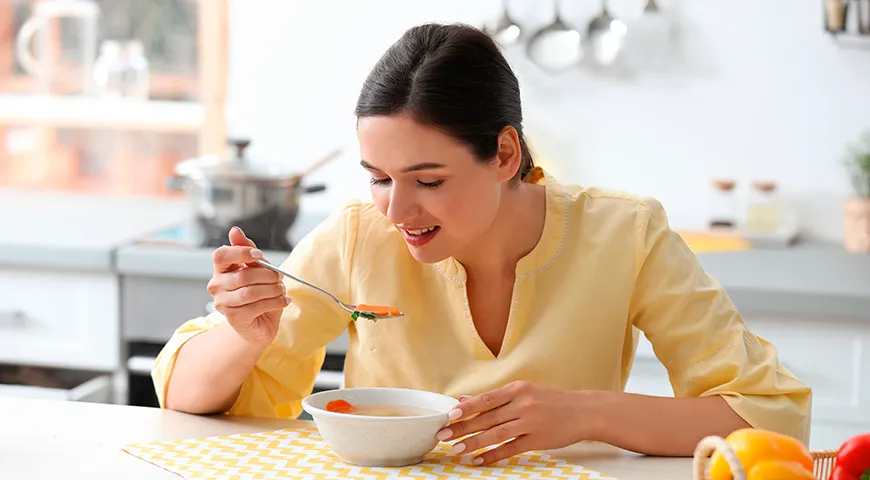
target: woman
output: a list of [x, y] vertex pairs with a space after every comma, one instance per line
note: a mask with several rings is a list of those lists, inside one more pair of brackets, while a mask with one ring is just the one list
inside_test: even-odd
[[[282, 267], [349, 302], [396, 306], [407, 316], [378, 322], [356, 321], [322, 294], [252, 264], [263, 255], [236, 227], [229, 232], [231, 244], [214, 252], [214, 275], [208, 286], [219, 313], [182, 324], [161, 354], [152, 373], [162, 406], [187, 412], [296, 417], [323, 361], [326, 345], [348, 329], [350, 342], [345, 368], [346, 385], [405, 387], [439, 392], [463, 399], [450, 416], [454, 423], [437, 434], [444, 442], [471, 435], [453, 446], [453, 451], [469, 453], [506, 442], [475, 457], [478, 464], [488, 464], [528, 450], [557, 448], [588, 439], [651, 455], [690, 455], [700, 437], [752, 426], [783, 432], [807, 441], [811, 391], [778, 362], [775, 347], [750, 333], [723, 288], [705, 273], [692, 253], [668, 225], [664, 210], [656, 200], [564, 184], [536, 169], [523, 136], [519, 83], [495, 44], [477, 29], [460, 26], [426, 25], [410, 29], [378, 62], [363, 85], [356, 109], [362, 165], [371, 175], [372, 203], [351, 203], [302, 240]], [[667, 368], [676, 399], [623, 393], [639, 330], [644, 333]]]

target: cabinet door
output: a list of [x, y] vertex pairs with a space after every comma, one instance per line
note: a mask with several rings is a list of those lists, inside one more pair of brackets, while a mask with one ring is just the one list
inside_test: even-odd
[[65, 272], [0, 269], [0, 363], [37, 365], [110, 371], [120, 366], [120, 339], [118, 309], [119, 290], [115, 276], [110, 273]]

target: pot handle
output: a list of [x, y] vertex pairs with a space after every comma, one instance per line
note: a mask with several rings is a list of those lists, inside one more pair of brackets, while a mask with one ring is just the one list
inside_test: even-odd
[[326, 185], [324, 184], [315, 184], [317, 185], [312, 185], [305, 187], [302, 188], [302, 193], [304, 194], [315, 193], [321, 192], [326, 190]]

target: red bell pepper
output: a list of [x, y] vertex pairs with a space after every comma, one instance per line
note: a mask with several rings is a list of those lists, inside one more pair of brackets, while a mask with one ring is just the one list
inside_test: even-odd
[[870, 433], [853, 436], [843, 444], [838, 451], [835, 461], [835, 468], [831, 475], [829, 480], [870, 480]]

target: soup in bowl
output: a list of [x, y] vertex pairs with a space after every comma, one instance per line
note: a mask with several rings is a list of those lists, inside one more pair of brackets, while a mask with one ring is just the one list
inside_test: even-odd
[[448, 412], [459, 402], [455, 399], [441, 394], [418, 390], [394, 388], [347, 388], [316, 393], [305, 398], [302, 403], [303, 409], [311, 415], [322, 438], [343, 462], [361, 466], [394, 467], [411, 465], [421, 462], [425, 455], [432, 451], [438, 443], [436, 433], [449, 423]]

